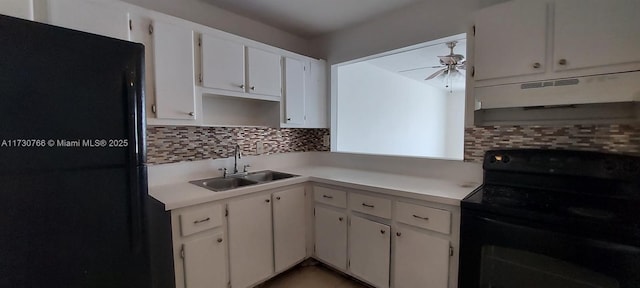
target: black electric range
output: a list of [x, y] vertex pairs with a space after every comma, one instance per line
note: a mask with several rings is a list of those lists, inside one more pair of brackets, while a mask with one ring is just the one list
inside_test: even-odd
[[[483, 162], [484, 183], [461, 202], [462, 211], [460, 287], [640, 287], [640, 278], [635, 271], [640, 271], [640, 157], [592, 152], [553, 150], [519, 149], [487, 151]], [[570, 279], [556, 276], [565, 274], [597, 276], [574, 276]], [[584, 284], [602, 282], [598, 285]]]

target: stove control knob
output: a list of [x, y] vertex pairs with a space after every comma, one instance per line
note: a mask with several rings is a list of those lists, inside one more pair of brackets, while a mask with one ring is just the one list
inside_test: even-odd
[[505, 164], [510, 162], [510, 157], [506, 155], [504, 156], [503, 156], [502, 161], [504, 164], [505, 162]]

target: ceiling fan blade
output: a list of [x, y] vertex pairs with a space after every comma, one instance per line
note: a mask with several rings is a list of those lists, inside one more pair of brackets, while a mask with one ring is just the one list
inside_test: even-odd
[[421, 67], [409, 69], [398, 71], [398, 73], [401, 73], [413, 71], [425, 69], [443, 68], [445, 68], [442, 66], [424, 66], [426, 67]]
[[435, 78], [441, 75], [446, 71], [448, 70], [445, 68], [443, 69], [442, 69], [432, 74], [426, 78], [424, 79], [426, 80], [430, 80]]

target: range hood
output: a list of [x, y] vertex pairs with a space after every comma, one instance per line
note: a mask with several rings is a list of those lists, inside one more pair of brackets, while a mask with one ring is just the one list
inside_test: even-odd
[[579, 77], [507, 84], [475, 88], [475, 110], [480, 110], [500, 108], [529, 107], [556, 107], [564, 105], [572, 105], [606, 103], [633, 102], [640, 101], [640, 71], [627, 72]]

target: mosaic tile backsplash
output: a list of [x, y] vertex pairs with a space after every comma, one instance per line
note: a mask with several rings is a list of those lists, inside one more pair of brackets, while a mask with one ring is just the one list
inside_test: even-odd
[[256, 155], [256, 142], [263, 142], [264, 154], [270, 154], [292, 152], [317, 151], [329, 151], [329, 147], [324, 145], [324, 136], [329, 134], [329, 129], [281, 129], [262, 127], [257, 128], [251, 127], [225, 127], [156, 126], [147, 128], [147, 163], [152, 164], [159, 164], [209, 159], [224, 158], [232, 156], [236, 144], [240, 145], [243, 155]]
[[640, 124], [632, 125], [578, 125], [556, 126], [488, 126], [468, 128], [465, 131], [465, 161], [482, 163], [484, 152], [492, 149], [527, 148], [561, 149], [608, 152], [640, 156]]

